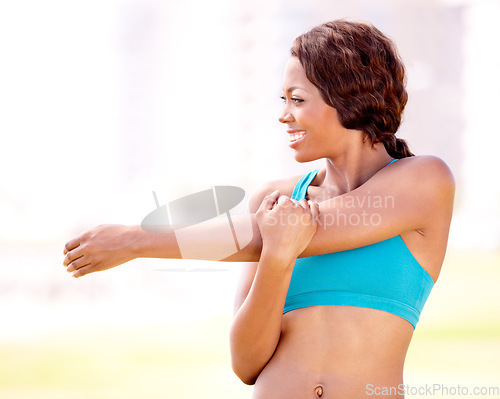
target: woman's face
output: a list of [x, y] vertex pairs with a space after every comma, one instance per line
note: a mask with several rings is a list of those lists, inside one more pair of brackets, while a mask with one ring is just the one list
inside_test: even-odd
[[347, 145], [346, 129], [340, 124], [336, 110], [325, 103], [318, 88], [307, 79], [305, 72], [297, 57], [291, 57], [286, 66], [284, 75], [283, 90], [284, 109], [279, 118], [280, 122], [286, 124], [289, 137], [289, 145], [295, 152], [295, 159], [299, 162], [306, 162], [322, 158], [332, 158]]

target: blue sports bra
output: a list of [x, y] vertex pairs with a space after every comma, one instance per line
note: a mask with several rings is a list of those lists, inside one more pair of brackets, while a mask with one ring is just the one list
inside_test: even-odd
[[[369, 308], [385, 311], [401, 317], [411, 323], [415, 329], [421, 312], [434, 284], [433, 280], [413, 256], [399, 235], [383, 241], [362, 247], [344, 251], [296, 259], [287, 295], [283, 313], [305, 307], [327, 305], [339, 305]], [[315, 170], [302, 177], [295, 187], [292, 197], [297, 200], [305, 198], [308, 187], [319, 170]]]

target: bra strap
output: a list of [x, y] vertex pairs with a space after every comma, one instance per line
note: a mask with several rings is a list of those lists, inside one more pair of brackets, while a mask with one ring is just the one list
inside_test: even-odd
[[307, 190], [312, 181], [318, 173], [319, 169], [312, 171], [301, 177], [301, 178], [297, 183], [294, 188], [293, 194], [292, 195], [292, 199], [298, 200], [303, 199], [304, 199], [307, 193]]

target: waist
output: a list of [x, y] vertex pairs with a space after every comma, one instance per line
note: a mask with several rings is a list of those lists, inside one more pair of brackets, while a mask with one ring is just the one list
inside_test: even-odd
[[[373, 387], [384, 386], [397, 386], [403, 383], [403, 371], [404, 361], [413, 331], [412, 325], [402, 319], [388, 313], [370, 309], [341, 306], [320, 306], [309, 308], [303, 308], [292, 311], [283, 316], [282, 332], [280, 341], [274, 355], [261, 373], [256, 383], [256, 392], [273, 392], [274, 398], [314, 397], [313, 393], [319, 386], [325, 392], [321, 399], [356, 397], [364, 397], [369, 385]], [[282, 391], [292, 396], [280, 396]], [[397, 398], [401, 396], [386, 396]]]
[[333, 305], [335, 306], [319, 306], [297, 309], [283, 315], [281, 338], [279, 344], [284, 353], [290, 353], [290, 361], [310, 361], [311, 367], [317, 366], [319, 372], [348, 368], [352, 362], [359, 368], [359, 358], [363, 357], [368, 368], [383, 361], [393, 367], [397, 365], [402, 367], [414, 330], [411, 324], [396, 315], [375, 309]]

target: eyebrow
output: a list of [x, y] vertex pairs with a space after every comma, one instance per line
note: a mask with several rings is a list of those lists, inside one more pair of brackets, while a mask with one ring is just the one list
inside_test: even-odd
[[286, 91], [288, 93], [289, 93], [293, 91], [298, 89], [301, 90], [305, 91], [306, 90], [302, 87], [298, 86], [291, 86], [293, 87], [289, 87]]

